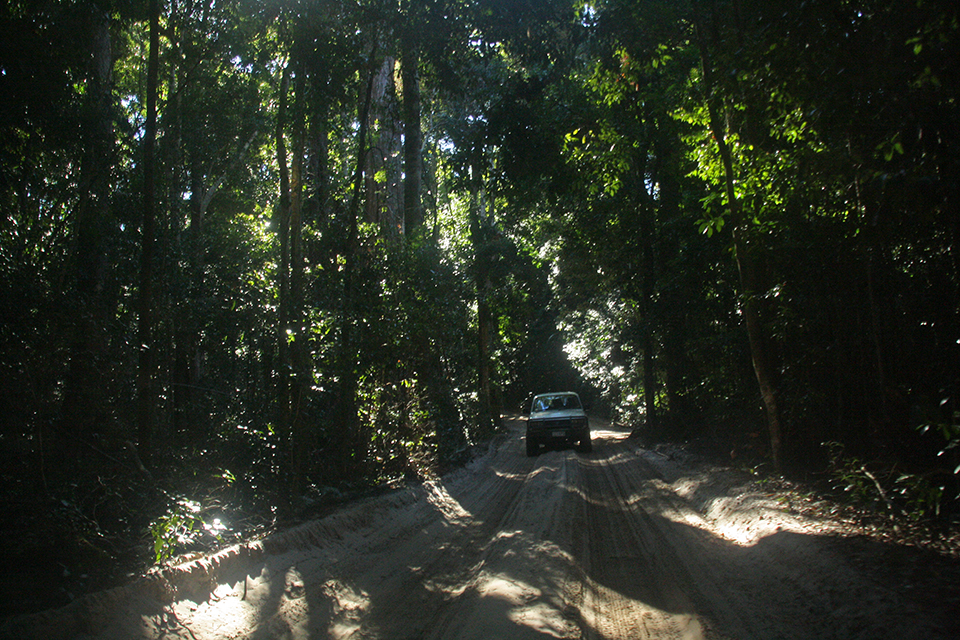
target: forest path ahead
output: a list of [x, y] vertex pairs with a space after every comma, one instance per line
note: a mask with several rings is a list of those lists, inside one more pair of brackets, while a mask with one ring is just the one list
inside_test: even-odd
[[[507, 420], [508, 432], [466, 467], [446, 477], [346, 506], [333, 514], [274, 537], [176, 567], [123, 588], [88, 597], [64, 609], [35, 616], [0, 632], [5, 637], [196, 640], [413, 639], [519, 640], [541, 638], [627, 639], [956, 638], [960, 622], [955, 601], [939, 593], [917, 594], [909, 583], [889, 577], [909, 573], [909, 553], [874, 541], [851, 544], [834, 535], [831, 524], [794, 514], [776, 494], [745, 477], [675, 452], [664, 454], [642, 448], [624, 432], [595, 424], [593, 454], [554, 450], [530, 459], [523, 454], [523, 419]], [[886, 565], [899, 557], [901, 573]], [[957, 584], [954, 574], [943, 584]]]

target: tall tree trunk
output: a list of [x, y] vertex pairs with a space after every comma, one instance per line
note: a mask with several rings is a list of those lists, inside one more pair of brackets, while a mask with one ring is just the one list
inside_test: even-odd
[[[639, 309], [641, 317], [642, 337], [641, 342], [645, 414], [646, 429], [655, 434], [659, 428], [659, 424], [656, 403], [656, 387], [654, 341], [653, 296], [656, 283], [656, 269], [654, 257], [654, 245], [656, 233], [654, 217], [655, 212], [646, 183], [648, 152], [648, 141], [644, 140], [635, 156], [636, 170], [634, 191], [637, 195], [636, 208], [638, 231], [637, 236], [641, 245], [641, 279]], [[644, 113], [644, 120], [649, 123], [651, 119], [648, 113]]]
[[641, 348], [643, 352], [642, 360], [644, 395], [645, 421], [647, 432], [657, 433], [659, 429], [659, 423], [656, 405], [656, 389], [655, 362], [652, 332], [648, 315], [642, 322], [646, 325], [643, 329], [643, 335], [641, 343]]
[[403, 50], [401, 58], [402, 65], [401, 73], [403, 97], [404, 133], [404, 225], [406, 234], [413, 234], [422, 225], [423, 217], [421, 194], [422, 188], [422, 166], [421, 149], [422, 145], [420, 84], [419, 73], [419, 53], [416, 39], [408, 28], [402, 39]]
[[[498, 415], [495, 405], [492, 375], [491, 350], [494, 327], [489, 302], [490, 288], [488, 246], [489, 226], [482, 193], [482, 187], [477, 186], [470, 209], [470, 236], [474, 251], [474, 275], [477, 300], [478, 318], [477, 349], [478, 392], [480, 405], [479, 412], [479, 433], [486, 436], [493, 432]], [[478, 182], [482, 172], [475, 168], [475, 175]]]
[[[732, 231], [740, 282], [743, 311], [749, 342], [754, 370], [766, 413], [772, 461], [775, 469], [780, 470], [782, 465], [782, 438], [778, 400], [778, 393], [769, 359], [766, 337], [761, 322], [758, 297], [761, 291], [755, 259], [745, 238], [744, 222], [741, 215], [741, 220], [733, 224]], [[732, 177], [727, 177], [728, 192], [732, 192]], [[722, 153], [729, 155], [729, 149]]]
[[[684, 373], [686, 369], [684, 345], [684, 315], [682, 311], [683, 304], [677, 298], [676, 287], [670, 287], [663, 295], [667, 315], [663, 322], [663, 348], [662, 355], [664, 375], [664, 383], [667, 399], [668, 421], [677, 434], [682, 434], [686, 424], [686, 408], [682, 390]], [[676, 135], [672, 125], [673, 120], [664, 111], [656, 115], [656, 129], [654, 133], [655, 175], [654, 181], [659, 187], [657, 209], [659, 219], [667, 223], [678, 219], [680, 215], [681, 188], [678, 177], [681, 173], [678, 155], [674, 147]], [[661, 244], [660, 263], [665, 268], [678, 254], [677, 245], [668, 238]]]
[[146, 93], [147, 114], [144, 134], [143, 155], [144, 181], [141, 244], [140, 287], [138, 305], [138, 322], [137, 343], [139, 348], [137, 425], [141, 457], [152, 456], [157, 402], [155, 386], [155, 359], [153, 339], [154, 311], [154, 265], [156, 222], [155, 158], [156, 154], [158, 77], [159, 71], [159, 0], [149, 0], [149, 50]]
[[283, 70], [279, 89], [275, 136], [276, 156], [280, 181], [279, 201], [276, 213], [276, 226], [278, 230], [280, 259], [279, 280], [280, 295], [277, 340], [278, 360], [276, 374], [278, 413], [278, 421], [283, 439], [289, 443], [291, 418], [290, 351], [289, 337], [290, 303], [290, 223], [291, 193], [290, 176], [285, 138], [285, 130], [287, 122], [288, 98], [291, 72], [290, 63]]
[[400, 149], [401, 132], [394, 114], [396, 95], [391, 90], [394, 86], [395, 59], [389, 56], [380, 61], [371, 86], [371, 104], [367, 111], [367, 143], [369, 147], [365, 159], [365, 222], [377, 225], [383, 237], [394, 237], [400, 232], [403, 222], [400, 210], [402, 205], [398, 182], [399, 166], [395, 159]]
[[307, 359], [303, 312], [303, 254], [302, 250], [303, 170], [305, 145], [304, 96], [305, 78], [303, 73], [298, 73], [294, 95], [295, 101], [293, 135], [293, 152], [290, 181], [289, 242], [290, 246], [289, 331], [292, 338], [290, 360], [291, 383], [289, 418], [291, 472], [291, 494], [295, 496], [300, 494], [303, 476], [304, 434], [304, 411], [308, 396], [309, 365]]
[[86, 437], [101, 420], [106, 404], [102, 382], [95, 373], [102, 363], [106, 341], [104, 331], [107, 320], [103, 297], [103, 288], [106, 266], [103, 235], [110, 216], [110, 170], [114, 155], [114, 134], [110, 114], [111, 102], [112, 60], [108, 15], [92, 4], [92, 66], [90, 72], [90, 89], [86, 97], [88, 101], [88, 127], [84, 134], [87, 141], [81, 171], [80, 198], [76, 212], [74, 261], [78, 310], [70, 342], [69, 368], [64, 388], [62, 416], [53, 441], [47, 443], [58, 459], [52, 460], [55, 468], [69, 472], [67, 468], [77, 460], [77, 439]]
[[[165, 265], [161, 270], [168, 274], [179, 270], [186, 285], [170, 291], [162, 297], [172, 303], [172, 308], [167, 311], [173, 319], [173, 326], [167, 329], [172, 332], [172, 351], [173, 364], [171, 371], [172, 424], [174, 437], [189, 440], [201, 424], [192, 419], [191, 410], [194, 405], [195, 386], [191, 380], [194, 327], [197, 321], [192, 301], [196, 299], [190, 280], [192, 276], [192, 252], [190, 248], [192, 231], [183, 227], [183, 194], [187, 180], [183, 159], [183, 96], [180, 83], [182, 53], [181, 42], [184, 17], [175, 13], [183, 8], [172, 3], [167, 27], [172, 65], [169, 74], [167, 93], [168, 99], [165, 115], [165, 164], [168, 176], [167, 199], [168, 204], [167, 215], [176, 256], [185, 256], [185, 260], [174, 260], [173, 265]], [[181, 271], [177, 263], [185, 263], [186, 267]], [[193, 218], [192, 203], [189, 217]], [[165, 439], [168, 435], [161, 433], [160, 437]]]
[[[948, 364], [948, 401], [943, 404], [946, 415], [953, 416], [955, 421], [960, 417], [960, 185], [955, 180], [945, 197], [945, 211], [947, 219], [953, 221], [950, 230], [951, 244], [950, 248], [952, 271], [952, 279], [951, 322], [947, 329], [948, 341], [948, 350], [945, 360]], [[942, 175], [957, 175], [960, 165], [954, 156], [951, 168]], [[954, 461], [960, 456], [954, 448]]]
[[492, 316], [488, 300], [489, 290], [489, 280], [480, 274], [477, 281], [478, 293], [478, 325], [477, 344], [480, 410], [480, 434], [487, 434], [493, 431], [496, 418], [494, 406], [494, 395], [492, 385], [491, 364]]
[[[341, 434], [341, 472], [346, 476], [359, 464], [364, 454], [359, 432], [360, 424], [357, 397], [359, 381], [357, 367], [356, 329], [357, 321], [356, 278], [359, 243], [358, 221], [361, 197], [364, 190], [364, 168], [366, 164], [369, 115], [377, 72], [375, 66], [371, 64], [366, 89], [360, 109], [356, 161], [353, 179], [353, 193], [347, 213], [347, 236], [345, 241], [343, 275], [343, 315], [339, 351], [340, 382], [338, 404], [338, 428]], [[371, 51], [370, 60], [376, 60], [375, 51]]]
[[[204, 206], [205, 198], [203, 176], [198, 160], [190, 158], [191, 166], [189, 172], [191, 198], [189, 205], [189, 225], [186, 233], [189, 270], [187, 277], [189, 296], [190, 301], [201, 301], [204, 296], [205, 280], [204, 276], [205, 266], [204, 228], [206, 210]], [[178, 341], [178, 348], [181, 350], [184, 370], [181, 375], [182, 380], [188, 387], [189, 393], [185, 397], [185, 402], [193, 404], [197, 401], [195, 391], [200, 381], [201, 335], [201, 311], [194, 302], [188, 314], [189, 321], [183, 329], [184, 333]], [[189, 415], [196, 409], [187, 406], [186, 410]]]
[[742, 205], [735, 191], [736, 178], [730, 150], [727, 144], [724, 120], [717, 92], [721, 89], [715, 84], [702, 17], [695, 2], [694, 17], [700, 50], [710, 129], [717, 145], [724, 171], [724, 187], [728, 202], [733, 242], [740, 284], [743, 315], [747, 331], [753, 366], [766, 414], [772, 461], [777, 470], [781, 470], [782, 456], [782, 433], [777, 389], [767, 349], [767, 341], [761, 321], [758, 296], [762, 293], [754, 250], [747, 238], [747, 224], [742, 211]]
[[182, 294], [185, 301], [177, 329], [176, 344], [176, 360], [174, 378], [175, 420], [182, 426], [181, 430], [195, 424], [193, 419], [204, 396], [198, 392], [202, 372], [201, 365], [203, 358], [201, 334], [203, 323], [204, 304], [199, 304], [205, 297], [205, 225], [206, 215], [216, 194], [230, 175], [234, 173], [246, 158], [250, 147], [259, 134], [259, 128], [254, 128], [249, 137], [234, 152], [229, 164], [210, 186], [204, 183], [204, 170], [196, 153], [187, 152], [189, 191], [191, 195], [188, 208], [189, 222], [184, 235], [187, 267], [185, 275], [186, 292]]

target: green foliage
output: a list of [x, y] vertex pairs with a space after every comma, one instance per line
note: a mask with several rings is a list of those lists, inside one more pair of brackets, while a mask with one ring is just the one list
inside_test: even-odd
[[851, 496], [855, 501], [866, 504], [872, 504], [882, 497], [877, 493], [877, 486], [868, 475], [864, 463], [858, 458], [845, 455], [843, 445], [838, 442], [829, 442], [824, 444], [828, 452], [831, 473], [837, 488]]
[[[218, 544], [224, 540], [223, 534], [227, 529], [218, 517], [206, 522], [203, 517], [204, 510], [200, 503], [181, 497], [168, 509], [166, 513], [155, 520], [149, 526], [149, 532], [153, 541], [154, 562], [159, 565], [169, 560], [183, 550], [195, 547], [207, 537]], [[209, 541], [205, 548], [210, 546]]]
[[942, 478], [936, 478], [924, 475], [910, 474], [902, 474], [896, 479], [895, 488], [904, 504], [904, 513], [914, 521], [934, 519], [939, 519], [943, 508], [946, 488]]
[[[949, 472], [935, 469], [921, 473], [905, 473], [897, 471], [897, 465], [871, 465], [854, 456], [845, 455], [843, 445], [836, 442], [825, 443], [830, 461], [830, 473], [836, 487], [840, 489], [858, 504], [880, 511], [884, 511], [892, 518], [906, 519], [913, 522], [939, 520], [947, 507], [952, 510], [960, 494], [950, 495], [950, 488], [956, 489], [957, 483]], [[870, 465], [882, 471], [875, 472], [870, 470]]]
[[177, 501], [176, 506], [152, 523], [149, 528], [150, 533], [153, 539], [153, 547], [155, 562], [161, 564], [172, 557], [179, 549], [194, 542], [195, 533], [202, 529], [203, 521], [198, 515], [201, 507], [196, 503], [184, 499]]
[[[483, 435], [478, 339], [483, 305], [492, 393], [509, 409], [534, 390], [583, 387], [625, 422], [657, 422], [657, 437], [702, 438], [753, 463], [767, 453], [756, 438], [761, 417], [743, 304], [755, 303], [777, 384], [790, 463], [829, 466], [839, 488], [857, 500], [923, 518], [954, 514], [958, 471], [957, 201], [960, 32], [956, 8], [948, 3], [786, 2], [554, 1], [404, 3], [399, 12], [361, 3], [261, 3], [163, 3], [157, 179], [157, 278], [139, 282], [147, 32], [142, 6], [119, 6], [109, 15], [94, 14], [91, 2], [10, 3], [0, 10], [0, 306], [0, 445], [11, 503], [35, 493], [68, 503], [74, 535], [113, 552], [114, 540], [149, 531], [154, 562], [217, 542], [210, 530], [215, 507], [243, 513], [248, 532], [298, 514], [303, 486], [361, 486], [446, 468]], [[403, 230], [402, 87], [386, 60], [407, 64], [409, 37], [419, 46], [424, 224]], [[137, 366], [142, 348], [154, 350], [156, 396], [151, 451], [134, 442]], [[740, 292], [732, 232], [742, 233], [759, 274], [753, 290]], [[154, 343], [138, 345], [136, 304], [145, 289], [156, 298]], [[719, 113], [739, 209], [732, 210], [709, 107]], [[299, 191], [280, 195], [279, 133]], [[159, 497], [135, 508], [132, 488], [159, 487], [193, 500]], [[299, 226], [287, 235], [281, 203], [299, 202]], [[369, 123], [358, 122], [372, 70], [377, 70]], [[96, 60], [112, 61], [110, 86], [99, 85]], [[369, 126], [368, 149], [357, 149], [361, 124]], [[289, 95], [279, 96], [284, 68], [290, 73]], [[953, 398], [930, 411], [926, 398]]]
[[[951, 420], [924, 423], [918, 426], [920, 433], [925, 434], [929, 432], [935, 433], [941, 437], [943, 442], [942, 447], [937, 454], [938, 457], [948, 460], [952, 457], [956, 458], [960, 448], [960, 411], [954, 411]], [[960, 475], [960, 463], [951, 471], [955, 475]], [[941, 401], [940, 406], [943, 407], [951, 401], [948, 398]]]

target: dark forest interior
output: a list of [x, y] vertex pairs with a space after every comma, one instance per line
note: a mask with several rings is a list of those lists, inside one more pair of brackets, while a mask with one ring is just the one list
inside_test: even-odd
[[960, 13], [956, 0], [417, 0], [348, 2], [343, 0], [13, 0], [0, 6], [0, 497], [5, 563], [62, 586], [4, 598], [5, 616], [58, 605], [188, 551], [203, 551], [318, 514], [344, 497], [435, 475], [460, 463], [535, 393], [574, 389], [597, 414], [629, 427], [645, 442], [680, 442], [758, 474], [781, 474], [811, 482], [895, 519], [943, 530], [960, 518]]

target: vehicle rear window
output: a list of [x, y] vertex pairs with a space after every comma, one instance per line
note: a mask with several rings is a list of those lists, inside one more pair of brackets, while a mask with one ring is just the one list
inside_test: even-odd
[[558, 410], [577, 409], [581, 407], [577, 397], [572, 395], [558, 395], [556, 396], [542, 396], [535, 399], [532, 409], [536, 412], [551, 410]]

